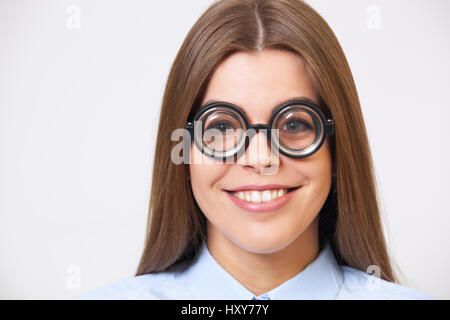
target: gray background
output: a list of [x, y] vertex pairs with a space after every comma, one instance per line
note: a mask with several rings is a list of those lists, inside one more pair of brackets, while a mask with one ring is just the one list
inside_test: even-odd
[[[0, 298], [71, 299], [91, 289], [132, 276], [136, 268], [143, 246], [149, 196], [152, 162], [160, 104], [166, 79], [175, 56], [191, 26], [212, 1], [122, 1], [0, 0]], [[383, 217], [389, 248], [403, 273], [403, 284], [440, 298], [450, 298], [449, 251], [450, 204], [449, 137], [450, 103], [449, 84], [450, 80], [449, 1], [401, 0], [394, 1], [328, 0], [309, 0], [310, 4], [326, 19], [336, 34], [347, 56], [357, 84], [374, 159]], [[79, 24], [71, 4], [80, 10]]]

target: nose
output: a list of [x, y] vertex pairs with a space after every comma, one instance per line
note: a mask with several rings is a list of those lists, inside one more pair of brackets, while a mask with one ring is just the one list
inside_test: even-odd
[[249, 136], [249, 144], [244, 154], [238, 159], [238, 163], [242, 165], [246, 170], [250, 170], [262, 175], [269, 175], [274, 174], [278, 171], [279, 163], [279, 156], [272, 151], [271, 148], [270, 142], [267, 136], [267, 133], [262, 131], [267, 129], [261, 129], [253, 135]]

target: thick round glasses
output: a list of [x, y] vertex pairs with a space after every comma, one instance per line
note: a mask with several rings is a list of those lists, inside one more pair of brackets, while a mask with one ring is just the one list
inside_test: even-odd
[[268, 125], [262, 124], [249, 125], [248, 120], [240, 109], [232, 104], [223, 102], [214, 102], [203, 107], [195, 116], [192, 122], [186, 122], [185, 127], [193, 138], [196, 146], [203, 154], [215, 159], [226, 159], [240, 155], [246, 150], [253, 135], [261, 129], [271, 141], [272, 149], [277, 149], [282, 154], [291, 158], [304, 158], [310, 156], [320, 149], [325, 140], [326, 136], [334, 134], [334, 123], [332, 119], [327, 119], [317, 105], [307, 100], [293, 100], [278, 107], [274, 110]]

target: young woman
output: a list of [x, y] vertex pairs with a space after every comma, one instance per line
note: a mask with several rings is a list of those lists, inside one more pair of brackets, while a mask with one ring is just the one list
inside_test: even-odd
[[[427, 299], [432, 297], [398, 284], [392, 268], [382, 229], [370, 151], [357, 93], [349, 66], [334, 33], [320, 15], [301, 0], [222, 0], [212, 4], [190, 30], [172, 66], [163, 98], [155, 153], [146, 244], [136, 276], [87, 293], [81, 298], [184, 299]], [[172, 138], [175, 131], [184, 128], [183, 164], [176, 159], [179, 142]]]

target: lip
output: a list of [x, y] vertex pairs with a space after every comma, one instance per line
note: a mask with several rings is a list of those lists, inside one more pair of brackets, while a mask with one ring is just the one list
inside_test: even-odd
[[[232, 202], [237, 206], [242, 209], [249, 212], [255, 213], [259, 213], [272, 212], [278, 210], [284, 206], [294, 195], [297, 190], [301, 189], [302, 185], [284, 195], [273, 200], [267, 202], [263, 202], [255, 203], [246, 201], [239, 198], [224, 190], [224, 191]], [[247, 189], [239, 189], [242, 190], [249, 190]], [[261, 189], [266, 190], [267, 189]]]
[[225, 190], [227, 191], [231, 191], [235, 192], [248, 190], [252, 190], [261, 191], [275, 189], [287, 189], [298, 188], [298, 186], [292, 186], [276, 184], [268, 184], [266, 185], [246, 185], [237, 187], [230, 189]]

